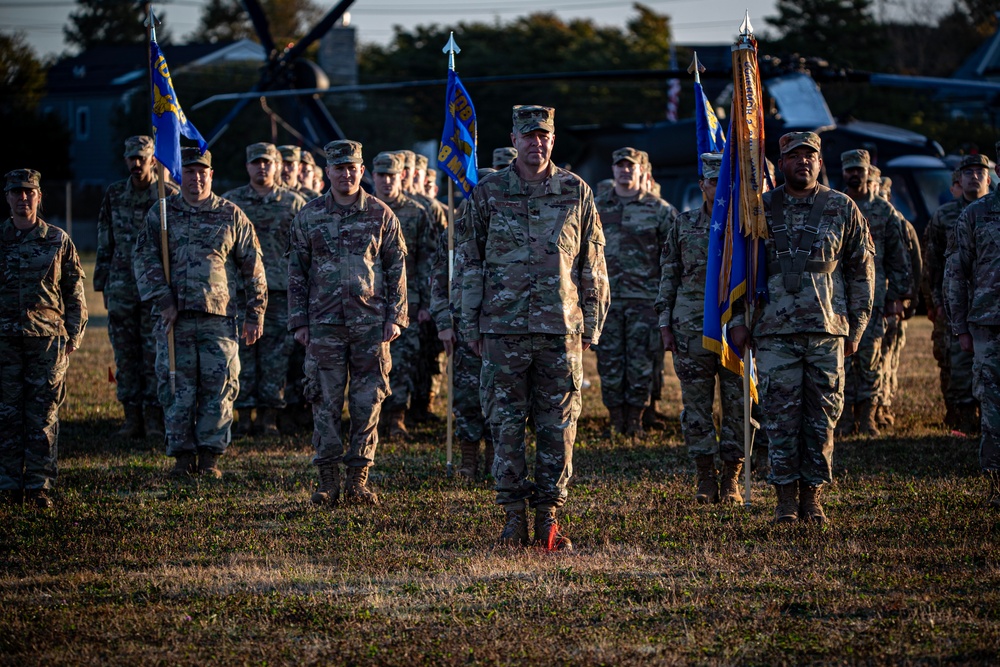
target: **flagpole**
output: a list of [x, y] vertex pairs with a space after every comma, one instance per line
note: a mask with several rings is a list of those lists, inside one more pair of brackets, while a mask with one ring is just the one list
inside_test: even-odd
[[[448, 359], [447, 371], [448, 385], [447, 424], [446, 449], [446, 473], [448, 477], [453, 476], [454, 400], [454, 360], [456, 348], [458, 344], [457, 338]], [[448, 178], [448, 204], [447, 208], [448, 224], [447, 232], [448, 236], [448, 298], [450, 302], [452, 292], [454, 244], [454, 186], [452, 178]], [[448, 42], [441, 52], [448, 54], [448, 70], [452, 72], [455, 68], [455, 56], [460, 50], [454, 39], [454, 33], [451, 32]], [[453, 330], [457, 329], [453, 322]]]

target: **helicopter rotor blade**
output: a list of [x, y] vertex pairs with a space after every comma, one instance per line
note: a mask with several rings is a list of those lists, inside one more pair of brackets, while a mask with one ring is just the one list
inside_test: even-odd
[[307, 35], [297, 42], [283, 54], [281, 60], [285, 62], [291, 62], [301, 55], [312, 43], [324, 36], [343, 15], [349, 7], [353, 4], [353, 0], [341, 0], [338, 4], [333, 7], [310, 31]]
[[260, 4], [259, 0], [243, 0], [244, 5], [262, 45], [266, 50], [269, 59], [273, 57], [276, 51], [276, 46], [270, 32], [269, 21], [263, 9]]

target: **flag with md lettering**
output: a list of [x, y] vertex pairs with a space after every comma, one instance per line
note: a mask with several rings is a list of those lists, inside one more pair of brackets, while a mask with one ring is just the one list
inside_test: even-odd
[[180, 136], [184, 136], [190, 140], [197, 141], [201, 152], [207, 151], [207, 144], [201, 134], [187, 118], [183, 112], [172, 83], [167, 63], [155, 40], [151, 40], [150, 45], [152, 88], [152, 121], [155, 147], [154, 154], [157, 159], [179, 184], [181, 177]]
[[477, 133], [476, 122], [476, 113], [471, 98], [454, 70], [449, 70], [446, 97], [446, 108], [445, 121], [438, 158], [438, 164], [441, 170], [453, 180], [464, 197], [468, 198], [478, 181], [478, 170], [476, 152]]

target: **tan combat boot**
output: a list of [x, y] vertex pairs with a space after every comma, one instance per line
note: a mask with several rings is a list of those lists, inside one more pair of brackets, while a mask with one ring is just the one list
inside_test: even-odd
[[529, 539], [525, 503], [522, 501], [504, 506], [505, 516], [505, 524], [497, 541], [498, 546], [515, 547], [525, 547], [529, 545]]
[[608, 406], [609, 420], [609, 436], [612, 436], [616, 434], [621, 435], [626, 432], [625, 417], [624, 406]]
[[552, 506], [538, 506], [536, 511], [534, 531], [535, 537], [535, 546], [540, 547], [548, 551], [573, 551], [573, 545], [568, 537], [561, 533], [556, 516], [556, 508]]
[[876, 413], [876, 423], [881, 428], [890, 428], [894, 427], [895, 420], [893, 411], [892, 411], [891, 407], [879, 404]]
[[131, 439], [139, 439], [143, 437], [143, 415], [141, 405], [124, 405], [124, 411], [125, 421], [120, 429], [115, 436]]
[[803, 480], [799, 480], [799, 492], [800, 496], [799, 505], [799, 519], [802, 521], [823, 524], [829, 522], [819, 501], [819, 497], [821, 489], [819, 485], [814, 486], [809, 484]]
[[698, 483], [695, 498], [699, 504], [715, 503], [719, 501], [719, 489], [716, 470], [713, 455], [698, 455], [695, 459], [697, 469]]
[[159, 406], [146, 406], [143, 411], [144, 427], [146, 437], [161, 440], [165, 437], [164, 424], [164, 417], [162, 408]]
[[195, 451], [185, 451], [175, 456], [175, 463], [167, 475], [173, 478], [181, 478], [190, 476], [197, 472], [197, 464]]
[[338, 463], [318, 465], [319, 487], [311, 496], [311, 500], [314, 504], [321, 505], [325, 504], [334, 505], [338, 503], [340, 492], [340, 473]]
[[735, 462], [723, 461], [723, 465], [721, 473], [721, 483], [719, 492], [720, 502], [730, 504], [742, 504], [744, 501], [740, 488], [740, 480], [739, 478], [744, 464], [740, 461]]
[[371, 491], [367, 486], [369, 470], [368, 466], [354, 467], [353, 466], [346, 469], [346, 478], [344, 490], [344, 501], [351, 504], [372, 505], [378, 505], [379, 503], [377, 494]]
[[636, 438], [644, 437], [645, 433], [642, 422], [642, 415], [645, 408], [629, 405], [624, 405], [625, 415], [625, 434]]
[[492, 474], [492, 468], [494, 460], [495, 452], [491, 436], [487, 429], [487, 432], [484, 437], [485, 446], [484, 449], [484, 477], [490, 477]]
[[772, 523], [778, 524], [793, 523], [797, 521], [799, 517], [798, 490], [798, 482], [792, 482], [785, 484], [776, 484], [777, 505]]
[[233, 440], [240, 439], [249, 436], [251, 432], [252, 422], [252, 408], [243, 408], [233, 411], [234, 420], [231, 429], [231, 436]]
[[197, 470], [198, 474], [209, 478], [218, 479], [222, 479], [222, 472], [218, 465], [218, 460], [221, 455], [204, 448], [199, 448], [198, 453], [198, 465]]
[[461, 464], [462, 464], [458, 472], [459, 476], [464, 482], [469, 483], [475, 482], [478, 468], [479, 449], [479, 445], [478, 441], [460, 440]]
[[271, 437], [276, 437], [281, 435], [277, 425], [277, 409], [273, 408], [262, 408], [258, 410], [257, 419], [255, 423], [257, 433], [264, 436]]
[[409, 433], [405, 423], [405, 408], [390, 408], [382, 412], [380, 419], [380, 424], [387, 440], [405, 441], [409, 437]]
[[1000, 470], [990, 470], [985, 473], [987, 476], [989, 485], [987, 498], [988, 498], [988, 506], [995, 510], [1000, 510]]
[[876, 420], [876, 408], [871, 397], [864, 400], [856, 405], [855, 418], [857, 425], [858, 433], [863, 436], [874, 437], [878, 437], [880, 434]]

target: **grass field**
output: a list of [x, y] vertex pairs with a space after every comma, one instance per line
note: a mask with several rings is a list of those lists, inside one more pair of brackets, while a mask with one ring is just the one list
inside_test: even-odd
[[[569, 555], [492, 549], [502, 521], [487, 484], [468, 489], [445, 477], [444, 427], [420, 430], [411, 444], [381, 446], [371, 480], [383, 503], [378, 508], [316, 508], [308, 501], [315, 482], [308, 436], [242, 441], [222, 459], [223, 481], [169, 482], [161, 443], [130, 443], [113, 437], [122, 413], [107, 378], [112, 359], [99, 297], [91, 293], [92, 322], [82, 349], [72, 357], [68, 400], [62, 409], [61, 468], [54, 511], [0, 507], [0, 664], [547, 664], [1000, 664], [1000, 516], [983, 506], [985, 483], [978, 474], [976, 441], [953, 437], [938, 426], [943, 414], [926, 319], [915, 319], [908, 330], [895, 432], [876, 439], [849, 439], [836, 446], [834, 483], [825, 496], [831, 526], [769, 526], [775, 494], [761, 479], [754, 482], [751, 508], [694, 505], [692, 472], [677, 423], [637, 444], [602, 439], [603, 416], [592, 355], [570, 498], [563, 521], [578, 550]], [[671, 374], [662, 410], [676, 419], [680, 409], [678, 384]]]

